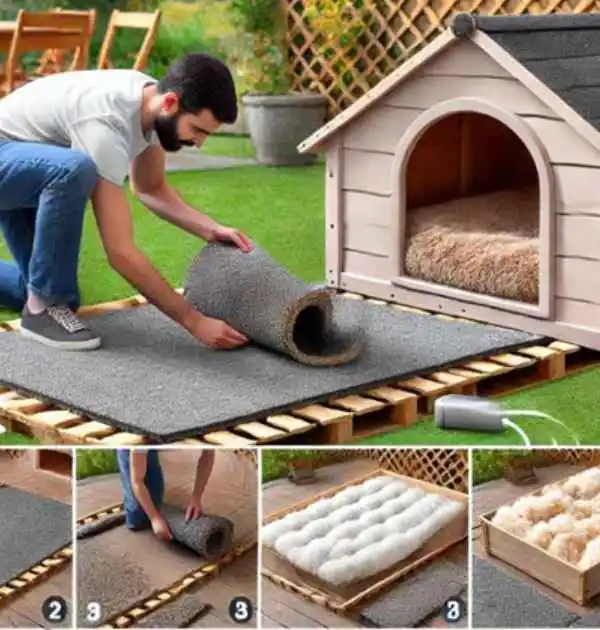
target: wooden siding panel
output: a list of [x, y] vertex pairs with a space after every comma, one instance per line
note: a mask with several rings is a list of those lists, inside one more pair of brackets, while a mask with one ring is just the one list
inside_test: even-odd
[[556, 257], [556, 296], [562, 298], [588, 301], [600, 305], [600, 260], [593, 260], [563, 257]]
[[343, 272], [368, 278], [381, 279], [388, 279], [392, 275], [390, 258], [385, 257], [381, 257], [366, 253], [346, 249], [344, 252]]
[[391, 191], [391, 181], [393, 161], [393, 156], [389, 154], [350, 150], [345, 149], [343, 153], [343, 160], [344, 166], [342, 184], [343, 190], [353, 190], [382, 195], [389, 195]]
[[557, 196], [559, 203], [559, 212], [573, 214], [589, 214], [600, 215], [600, 168], [555, 165], [553, 169], [554, 173]]
[[590, 216], [566, 215], [559, 215], [557, 218], [557, 243], [556, 254], [563, 256], [600, 260], [600, 217]]
[[521, 84], [512, 78], [499, 78], [480, 76], [434, 76], [421, 74], [399, 88], [389, 96], [384, 104], [396, 106], [427, 109], [442, 101], [457, 98], [473, 97], [486, 99], [507, 110], [520, 115], [542, 116], [552, 118], [558, 117]]

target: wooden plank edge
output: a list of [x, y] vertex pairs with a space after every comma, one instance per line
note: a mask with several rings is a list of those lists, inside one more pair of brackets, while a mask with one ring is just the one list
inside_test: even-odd
[[116, 613], [104, 622], [104, 627], [119, 628], [128, 627], [167, 604], [172, 602], [202, 581], [207, 581], [220, 574], [221, 569], [230, 565], [257, 546], [257, 540], [245, 545], [234, 547], [231, 552], [218, 562], [201, 565], [187, 572], [180, 578], [164, 588], [154, 591], [146, 597], [140, 599], [127, 609]]
[[47, 579], [61, 570], [72, 561], [73, 551], [72, 545], [66, 545], [66, 546], [40, 560], [39, 562], [0, 585], [0, 605], [27, 593], [41, 582]]

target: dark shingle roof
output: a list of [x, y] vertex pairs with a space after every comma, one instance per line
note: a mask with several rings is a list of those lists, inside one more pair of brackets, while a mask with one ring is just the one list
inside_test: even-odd
[[555, 93], [576, 112], [600, 131], [600, 13], [528, 15], [520, 16], [482, 16], [462, 13], [455, 16], [452, 29], [456, 36], [467, 37], [477, 30], [484, 32]]

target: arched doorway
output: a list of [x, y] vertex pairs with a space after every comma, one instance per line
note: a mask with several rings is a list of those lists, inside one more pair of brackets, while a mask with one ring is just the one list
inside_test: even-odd
[[474, 99], [457, 99], [458, 103], [441, 103], [419, 117], [406, 133], [396, 155], [397, 181], [393, 196], [398, 219], [394, 247], [397, 251], [397, 284], [543, 317], [549, 317], [552, 277], [551, 252], [553, 204], [550, 165], [539, 143], [524, 121], [485, 102]]

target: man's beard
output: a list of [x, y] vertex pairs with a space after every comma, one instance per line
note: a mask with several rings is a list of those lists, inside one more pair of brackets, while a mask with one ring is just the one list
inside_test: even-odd
[[156, 119], [154, 125], [155, 130], [160, 143], [163, 149], [168, 152], [177, 152], [184, 146], [193, 146], [194, 143], [190, 141], [184, 141], [179, 138], [177, 131], [177, 123], [180, 115], [170, 116], [159, 115]]

